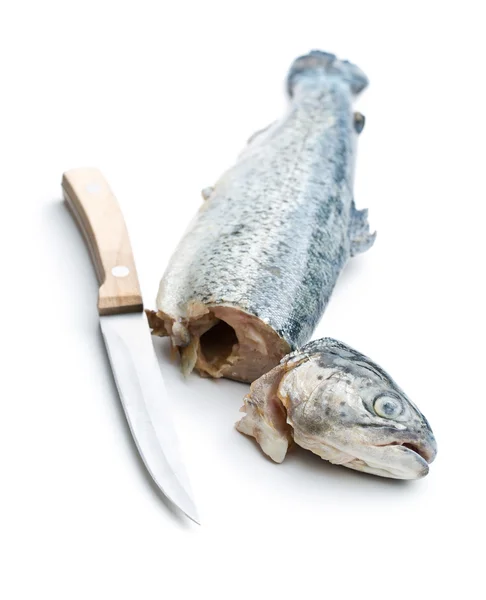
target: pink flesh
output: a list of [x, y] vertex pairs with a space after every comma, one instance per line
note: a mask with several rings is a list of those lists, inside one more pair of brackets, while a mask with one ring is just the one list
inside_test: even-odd
[[254, 382], [251, 387], [250, 392], [244, 399], [244, 405], [241, 409], [245, 414], [240, 421], [236, 423], [237, 430], [247, 435], [254, 437], [264, 452], [276, 462], [282, 462], [289, 447], [293, 442], [292, 430], [287, 421], [287, 413], [279, 394], [279, 385], [287, 369], [286, 365], [280, 365]]
[[[201, 375], [218, 378], [223, 377], [244, 382], [252, 382], [275, 367], [290, 350], [288, 344], [270, 327], [256, 317], [236, 308], [225, 306], [207, 306], [207, 312], [190, 318], [176, 321], [170, 316], [160, 312], [147, 312], [154, 335], [169, 335], [174, 346], [177, 346], [182, 357], [182, 362], [190, 365], [189, 371], [194, 367]], [[189, 334], [188, 339], [181, 342], [178, 332], [179, 322], [185, 332]]]

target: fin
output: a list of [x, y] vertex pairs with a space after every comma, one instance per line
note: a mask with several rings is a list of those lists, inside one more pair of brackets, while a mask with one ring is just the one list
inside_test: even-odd
[[365, 124], [365, 117], [362, 113], [358, 112], [355, 112], [353, 116], [353, 121], [355, 130], [357, 134], [359, 134], [363, 131]]
[[267, 126], [255, 132], [248, 138], [247, 143], [248, 144], [252, 144], [256, 139], [260, 137], [261, 134], [263, 134], [269, 130], [271, 126], [276, 122], [274, 121]]
[[208, 200], [209, 198], [212, 194], [214, 190], [214, 187], [210, 186], [209, 186], [205, 188], [200, 192], [204, 201]]
[[368, 215], [368, 209], [357, 210], [353, 199], [351, 207], [351, 216], [349, 228], [350, 244], [351, 242], [350, 249], [351, 256], [355, 256], [360, 253], [364, 252], [372, 246], [376, 237], [376, 232], [371, 234], [369, 230]]
[[245, 156], [247, 152], [253, 150], [253, 148], [261, 143], [265, 142], [267, 138], [267, 134], [271, 132], [272, 128], [278, 121], [273, 121], [267, 126], [254, 132], [247, 140], [245, 147], [241, 151], [237, 158], [241, 158]]
[[296, 84], [303, 79], [310, 80], [319, 78], [323, 75], [340, 78], [348, 83], [353, 93], [357, 94], [363, 90], [368, 84], [368, 80], [365, 74], [355, 65], [345, 60], [340, 60], [333, 54], [317, 50], [313, 50], [308, 54], [297, 58], [292, 65], [289, 71], [287, 79], [287, 90], [290, 97], [292, 97]]

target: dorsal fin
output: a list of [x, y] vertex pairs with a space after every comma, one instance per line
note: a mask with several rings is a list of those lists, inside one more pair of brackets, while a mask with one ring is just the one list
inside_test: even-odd
[[376, 232], [370, 233], [370, 230], [368, 220], [368, 209], [357, 210], [353, 199], [351, 207], [351, 215], [349, 227], [350, 247], [351, 256], [354, 256], [369, 249], [373, 244], [376, 237]]

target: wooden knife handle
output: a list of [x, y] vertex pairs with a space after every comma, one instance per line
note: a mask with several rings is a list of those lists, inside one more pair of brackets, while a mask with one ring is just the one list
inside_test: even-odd
[[100, 315], [107, 315], [143, 311], [143, 302], [128, 234], [123, 215], [116, 199], [100, 171], [93, 168], [79, 168], [64, 172], [62, 180], [62, 185], [64, 196], [80, 227], [89, 248], [99, 281], [98, 311]]

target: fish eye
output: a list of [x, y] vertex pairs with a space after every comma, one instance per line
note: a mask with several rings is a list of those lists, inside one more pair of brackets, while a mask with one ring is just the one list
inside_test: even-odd
[[378, 416], [389, 419], [394, 419], [400, 416], [403, 412], [403, 405], [401, 401], [397, 398], [388, 396], [380, 396], [375, 399], [373, 406], [375, 412]]

